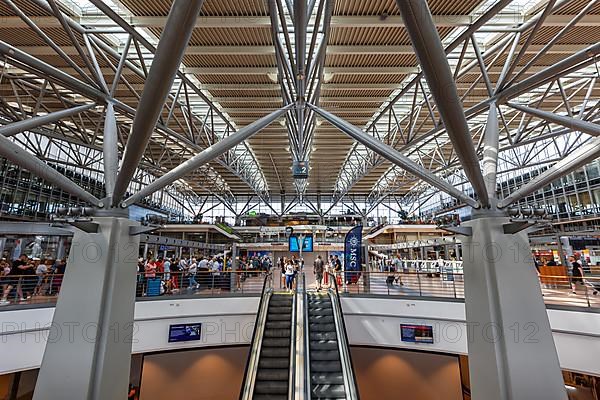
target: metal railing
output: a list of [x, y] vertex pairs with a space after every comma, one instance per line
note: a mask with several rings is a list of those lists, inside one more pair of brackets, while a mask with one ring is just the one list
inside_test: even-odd
[[[141, 299], [158, 298], [168, 296], [213, 296], [233, 294], [248, 295], [258, 295], [262, 292], [263, 280], [268, 273], [261, 271], [240, 271], [200, 271], [194, 274], [182, 272], [159, 272], [152, 274], [138, 273], [136, 279], [136, 298]], [[63, 275], [51, 273], [39, 276], [35, 275], [10, 275], [0, 277], [0, 292], [2, 305], [17, 304], [40, 304], [55, 303], [63, 282]]]
[[262, 334], [266, 321], [269, 301], [272, 293], [273, 277], [272, 273], [268, 273], [264, 278], [261, 293], [261, 301], [260, 301], [251, 341], [251, 347], [244, 374], [244, 380], [242, 384], [239, 400], [251, 400], [254, 393], [254, 386], [262, 344]]
[[[464, 274], [447, 271], [429, 272], [399, 271], [401, 272], [348, 271], [353, 279], [345, 280], [346, 270], [335, 274], [341, 277], [343, 282], [341, 291], [346, 295], [380, 295], [394, 297], [411, 297], [464, 299]], [[539, 275], [540, 286], [546, 304], [593, 308], [600, 308], [600, 277], [594, 276], [587, 276], [579, 278], [568, 275]]]
[[343, 317], [338, 285], [336, 277], [332, 274], [328, 272], [333, 283], [333, 287], [329, 291], [329, 295], [332, 301], [332, 305], [334, 310], [334, 317], [340, 355], [340, 359], [342, 366], [344, 378], [344, 385], [346, 389], [346, 399], [359, 400], [358, 387], [353, 368], [352, 358], [349, 349], [349, 341], [346, 328], [345, 321]]
[[[222, 271], [217, 274], [201, 271], [193, 275], [180, 272], [156, 273], [154, 278], [141, 272], [137, 277], [136, 292], [137, 300], [176, 296], [218, 296], [234, 294], [247, 295], [259, 295], [262, 291], [265, 271]], [[386, 296], [464, 299], [464, 283], [463, 274], [450, 269], [441, 270], [437, 269], [430, 272], [418, 272], [413, 270], [396, 272], [363, 271], [359, 273], [351, 271], [358, 279], [352, 282], [343, 282], [339, 291], [351, 295], [382, 295]], [[579, 279], [570, 275], [540, 275], [539, 280], [546, 304], [572, 306], [590, 308], [600, 308], [600, 276], [588, 276]], [[35, 304], [50, 304], [55, 303], [62, 284], [63, 274], [46, 274], [42, 276], [32, 275], [12, 275], [0, 277], [0, 292], [3, 300], [0, 304], [4, 305]], [[275, 270], [273, 279], [281, 280], [279, 271]], [[342, 271], [336, 275], [344, 277], [346, 272]]]

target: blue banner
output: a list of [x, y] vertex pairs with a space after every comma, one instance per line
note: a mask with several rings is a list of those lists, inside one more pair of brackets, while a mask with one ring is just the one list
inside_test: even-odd
[[352, 272], [361, 270], [362, 256], [361, 258], [362, 235], [362, 225], [358, 225], [350, 230], [346, 235], [344, 245], [344, 259], [345, 279], [346, 283], [355, 283], [360, 275], [360, 272]]

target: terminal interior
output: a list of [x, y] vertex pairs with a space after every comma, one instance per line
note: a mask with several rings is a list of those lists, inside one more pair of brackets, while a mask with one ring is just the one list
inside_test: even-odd
[[221, 399], [599, 400], [600, 391], [600, 0], [0, 0], [0, 400]]

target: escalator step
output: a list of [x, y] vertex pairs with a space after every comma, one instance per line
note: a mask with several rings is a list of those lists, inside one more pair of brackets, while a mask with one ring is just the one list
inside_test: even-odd
[[341, 372], [334, 372], [332, 373], [321, 373], [311, 374], [311, 382], [314, 384], [343, 384], [344, 382], [343, 376]]
[[291, 314], [267, 314], [267, 321], [290, 321], [291, 319]]
[[[259, 358], [259, 369], [283, 369], [287, 371], [290, 364], [290, 360], [286, 357], [276, 358], [264, 357]], [[324, 371], [327, 372], [329, 371]]]
[[311, 330], [310, 333], [310, 340], [312, 341], [333, 340], [337, 340], [337, 337], [335, 331], [333, 332], [315, 332]]
[[317, 373], [322, 372], [331, 373], [340, 372], [342, 369], [340, 361], [311, 361], [310, 366], [312, 372]]
[[265, 325], [265, 329], [267, 330], [276, 329], [289, 329], [291, 326], [291, 321], [267, 321]]
[[291, 316], [291, 307], [283, 307], [276, 306], [272, 307], [269, 307], [268, 310], [268, 314], [287, 314]]
[[261, 357], [278, 357], [276, 358], [283, 357], [281, 358], [289, 357], [290, 352], [290, 348], [282, 347], [265, 347], [263, 346], [261, 350]]
[[264, 337], [269, 338], [290, 338], [291, 336], [291, 329], [266, 329], [264, 332]]
[[332, 350], [338, 351], [338, 344], [336, 340], [319, 340], [317, 341], [311, 341], [310, 344], [310, 348], [311, 350], [322, 351], [334, 351]]
[[256, 379], [263, 381], [269, 380], [274, 381], [289, 381], [289, 371], [286, 369], [268, 369], [264, 368], [257, 371]]
[[339, 352], [336, 348], [336, 350], [328, 351], [314, 351], [314, 349], [312, 350], [310, 354], [311, 358], [311, 361], [339, 361], [340, 359]]
[[333, 315], [310, 315], [313, 313], [309, 313], [309, 322], [312, 323], [317, 323], [324, 324], [322, 323], [332, 324], [334, 323], [334, 319]]
[[258, 394], [281, 394], [286, 395], [288, 392], [288, 381], [273, 381], [267, 380], [269, 381], [255, 381], [254, 392]]
[[291, 307], [292, 305], [292, 301], [278, 300], [273, 301], [273, 300], [269, 302], [269, 307]]
[[346, 398], [345, 388], [344, 385], [328, 384], [324, 384], [322, 385], [313, 385], [312, 390], [313, 398], [316, 397], [320, 399], [325, 398]]
[[288, 399], [288, 395], [287, 393], [282, 395], [278, 394], [254, 394], [252, 398], [254, 399], [252, 400], [286, 400]]
[[310, 323], [310, 327], [309, 325], [310, 332], [328, 332], [335, 333], [336, 331], [335, 324], [331, 323], [330, 324], [326, 323], [322, 324], [323, 323]]
[[262, 347], [290, 347], [290, 339], [288, 338], [268, 338], [264, 337], [262, 341]]
[[308, 313], [309, 315], [315, 311], [322, 311], [329, 312], [333, 314], [333, 308], [331, 307], [325, 307], [321, 304], [317, 305], [313, 306], [315, 307], [309, 307], [308, 309]]
[[309, 316], [333, 316], [333, 312], [332, 308], [316, 308], [312, 309], [309, 309]]

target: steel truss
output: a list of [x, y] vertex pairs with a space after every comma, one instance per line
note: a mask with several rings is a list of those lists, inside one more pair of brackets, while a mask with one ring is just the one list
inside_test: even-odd
[[[148, 61], [155, 49], [141, 34], [121, 19], [122, 31], [128, 33], [124, 47], [114, 40], [113, 32], [88, 28], [76, 23], [77, 15], [69, 15], [59, 9], [56, 2], [35, 1], [37, 5], [48, 11], [67, 32], [79, 58], [85, 62], [80, 67], [73, 53], [68, 54], [38, 27], [35, 20], [30, 18], [12, 2], [8, 3], [25, 25], [33, 29], [50, 48], [55, 50], [67, 65], [77, 73], [73, 76], [58, 72], [34, 57], [15, 57], [14, 49], [5, 44], [1, 46], [4, 59], [2, 77], [4, 83], [10, 85], [9, 93], [5, 91], [0, 107], [11, 122], [29, 120], [41, 113], [49, 113], [52, 106], [75, 107], [88, 101], [88, 109], [93, 106], [90, 100], [101, 104], [88, 111], [75, 113], [68, 119], [56, 119], [54, 128], [40, 130], [57, 140], [62, 139], [73, 148], [72, 158], [82, 158], [77, 153], [79, 147], [101, 150], [107, 135], [100, 130], [111, 120], [103, 121], [107, 114], [107, 104], [114, 104], [114, 120], [118, 121], [113, 145], [122, 153], [126, 147], [136, 110], [129, 106], [131, 99], [138, 99], [148, 72]], [[168, 96], [158, 121], [132, 177], [139, 182], [142, 175], [159, 176], [202, 150], [235, 133], [235, 127], [186, 74], [179, 72], [172, 88], [168, 89]], [[215, 161], [221, 168], [221, 173], [207, 164], [186, 179], [195, 191], [207, 191], [218, 197], [230, 208], [234, 208], [235, 197], [221, 174], [226, 171], [240, 178], [261, 198], [268, 202], [269, 193], [264, 176], [251, 149], [244, 142], [217, 157]], [[110, 159], [110, 153], [104, 149], [105, 159], [115, 166], [118, 155]], [[72, 160], [75, 165], [85, 167], [85, 160]], [[116, 20], [119, 15], [107, 14]], [[131, 183], [125, 190], [132, 191]], [[106, 6], [100, 1], [99, 6]]]
[[[532, 163], [540, 164], [535, 155], [549, 146], [560, 147], [557, 156], [544, 160], [549, 164], [586, 139], [586, 135], [595, 135], [598, 129], [598, 102], [591, 96], [598, 80], [598, 66], [593, 63], [598, 53], [598, 46], [591, 46], [576, 53], [558, 66], [554, 65], [551, 72], [541, 70], [520, 80], [534, 64], [530, 61], [522, 67], [520, 61], [525, 53], [534, 51], [534, 61], [553, 50], [553, 46], [574, 26], [581, 22], [587, 13], [597, 2], [592, 1], [571, 19], [565, 19], [562, 29], [539, 50], [533, 50], [532, 41], [550, 12], [564, 6], [568, 1], [552, 2], [520, 25], [516, 23], [514, 31], [500, 31], [483, 52], [480, 31], [493, 29], [488, 22], [511, 2], [497, 2], [470, 25], [451, 37], [444, 51], [457, 60], [453, 74], [463, 102], [472, 95], [478, 84], [484, 84], [489, 99], [465, 110], [474, 147], [480, 160], [483, 156], [483, 134], [486, 124], [487, 104], [496, 101], [501, 133], [499, 152], [501, 159], [513, 158], [513, 163], [525, 169]], [[366, 133], [398, 149], [426, 169], [443, 177], [462, 169], [458, 155], [454, 149], [422, 72], [415, 71], [365, 127]], [[350, 192], [355, 185], [368, 175], [389, 165], [385, 158], [356, 142], [347, 156], [337, 181], [334, 196], [338, 201]], [[426, 192], [425, 187], [398, 166], [387, 167], [368, 195], [369, 209], [373, 209], [388, 196], [395, 193]], [[461, 78], [476, 72], [481, 74], [474, 82], [463, 84]], [[551, 112], [536, 112], [541, 105], [553, 108]], [[470, 182], [462, 180], [463, 191], [471, 190]], [[497, 76], [501, 72], [494, 88], [490, 76]], [[435, 126], [429, 130], [422, 129], [427, 124]], [[555, 145], [558, 140], [566, 141], [561, 146]]]
[[[29, 17], [15, 0], [4, 1], [16, 13], [8, 23], [32, 29], [50, 52], [61, 60], [63, 67], [55, 68], [38, 57], [1, 42], [2, 65], [0, 109], [4, 115], [0, 132], [12, 143], [27, 149], [27, 153], [42, 161], [105, 174], [107, 196], [114, 206], [137, 192], [221, 142], [234, 144], [214, 158], [204, 157], [190, 170], [168, 183], [166, 191], [195, 196], [184, 202], [186, 210], [194, 211], [206, 191], [238, 216], [241, 208], [226, 178], [230, 172], [247, 184], [259, 202], [270, 205], [271, 196], [261, 167], [246, 141], [234, 142], [238, 131], [193, 76], [168, 57], [161, 57], [160, 47], [149, 42], [148, 37], [156, 37], [157, 22], [118, 14], [100, 0], [91, 1], [102, 14], [94, 24], [89, 17], [64, 9], [57, 0], [31, 0], [51, 16], [38, 19]], [[423, 71], [415, 70], [377, 112], [363, 132], [400, 153], [410, 165], [448, 183], [486, 207], [492, 185], [484, 185], [479, 160], [489, 159], [488, 116], [494, 110], [500, 123], [496, 158], [482, 167], [500, 176], [508, 171], [538, 169], [554, 163], [584, 144], [595, 155], [595, 142], [590, 137], [598, 135], [599, 103], [595, 95], [600, 71], [597, 62], [600, 44], [568, 51], [559, 41], [575, 26], [594, 24], [587, 14], [599, 1], [591, 1], [570, 19], [553, 13], [571, 1], [550, 1], [526, 15], [510, 10], [510, 0], [491, 3], [456, 25], [442, 50], [451, 61], [451, 81], [456, 82], [458, 101], [466, 102], [485, 91], [484, 100], [463, 110], [468, 126], [459, 120], [449, 121], [449, 115], [463, 114], [439, 108], [439, 96], [422, 59]], [[324, 75], [330, 27], [351, 23], [333, 14], [333, 0], [285, 2], [270, 0], [270, 18], [263, 23], [272, 28], [273, 50], [277, 60], [277, 75], [284, 105], [294, 109], [280, 114], [285, 120], [294, 161], [310, 160]], [[385, 156], [356, 143], [349, 153], [340, 172], [329, 209], [324, 211], [308, 200], [306, 180], [296, 181], [298, 200], [325, 215], [364, 178], [373, 174], [382, 174], [366, 197], [366, 215], [390, 196], [398, 194], [411, 201], [429, 196], [430, 190], [399, 166], [391, 166]], [[144, 85], [153, 78], [152, 68], [161, 66], [173, 76], [162, 87], [165, 101], [151, 111], [144, 105]], [[545, 45], [533, 44], [544, 24], [560, 27]], [[61, 26], [69, 40], [69, 46], [61, 45], [43, 29]], [[535, 62], [552, 53], [566, 54], [561, 61], [541, 70]], [[556, 175], [571, 170], [589, 158], [583, 156], [558, 165]], [[161, 41], [176, 31], [169, 18], [161, 20], [166, 24]], [[385, 23], [411, 25], [406, 13]], [[540, 183], [533, 185], [499, 203], [504, 206]], [[71, 189], [98, 206], [106, 200], [88, 197], [78, 188]], [[179, 22], [189, 30], [205, 21], [188, 21], [183, 18]], [[47, 177], [65, 186], [69, 183], [49, 171]], [[48, 151], [60, 147], [61, 158]], [[27, 164], [33, 168], [35, 162], [25, 154]], [[333, 46], [331, 52], [350, 51]], [[479, 74], [473, 82], [466, 79], [472, 74]], [[29, 47], [32, 54], [47, 54]], [[397, 48], [389, 51], [404, 52], [413, 50]], [[466, 125], [471, 137], [462, 135]], [[60, 115], [53, 112], [56, 108], [65, 109]], [[119, 161], [126, 168], [114, 169]], [[136, 117], [146, 125], [136, 126]], [[144, 108], [138, 114], [135, 105]]]

